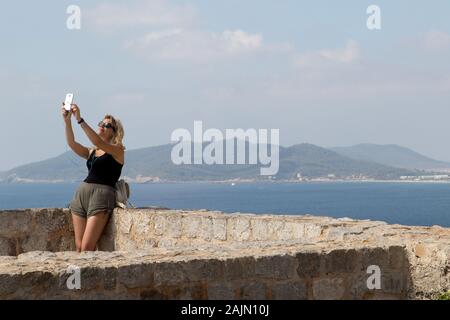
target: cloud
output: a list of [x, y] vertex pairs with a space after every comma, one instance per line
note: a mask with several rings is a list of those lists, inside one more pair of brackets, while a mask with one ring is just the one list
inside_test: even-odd
[[349, 40], [345, 48], [341, 49], [327, 50], [323, 50], [319, 51], [319, 55], [324, 58], [329, 60], [338, 62], [347, 63], [352, 62], [359, 58], [360, 54], [360, 48], [357, 42], [353, 40]]
[[171, 28], [159, 31], [152, 31], [141, 37], [126, 42], [124, 47], [133, 51], [138, 54], [151, 60], [155, 59], [162, 60], [181, 60], [195, 62], [200, 62], [240, 55], [257, 51], [263, 48], [263, 37], [259, 34], [252, 34], [239, 30], [226, 30], [221, 33], [210, 32], [196, 29]]
[[305, 69], [301, 72], [279, 81], [270, 83], [264, 91], [272, 98], [294, 101], [334, 101], [338, 100], [345, 101], [393, 97], [405, 98], [413, 96], [417, 97], [445, 95], [450, 95], [450, 76], [443, 74], [435, 74], [407, 69], [400, 66], [384, 64], [376, 64], [368, 61], [361, 64], [337, 68], [323, 69]]
[[86, 12], [87, 21], [95, 27], [103, 31], [122, 29], [126, 29], [132, 27], [179, 27], [193, 25], [197, 20], [197, 11], [192, 5], [179, 5], [172, 4], [167, 0], [140, 0], [136, 1], [128, 1], [121, 3], [103, 3]]
[[[197, 9], [191, 5], [184, 5], [172, 3], [168, 0], [137, 0], [128, 2], [104, 3], [88, 10], [86, 14], [88, 23], [93, 26], [95, 30], [105, 33], [111, 33], [123, 39], [122, 47], [148, 60], [174, 60], [192, 62], [203, 62], [218, 59], [234, 57], [253, 52], [260, 51], [263, 47], [263, 38], [261, 34], [246, 32], [238, 28], [226, 30], [222, 32], [213, 32], [205, 30], [199, 28], [200, 22]], [[286, 44], [274, 44], [264, 48], [269, 52], [280, 52], [290, 49]], [[120, 35], [117, 31], [123, 31]]]
[[[334, 49], [323, 49], [311, 52], [293, 54], [293, 61], [294, 68], [291, 73], [286, 75], [281, 79], [277, 79], [267, 83], [266, 88], [260, 91], [272, 98], [293, 101], [329, 100], [342, 99], [346, 100], [357, 98], [396, 96], [400, 97], [428, 95], [450, 95], [450, 76], [444, 72], [427, 72], [388, 63], [377, 63], [362, 55], [359, 43], [353, 40], [348, 40], [342, 48]], [[428, 39], [432, 39], [442, 45], [442, 42], [435, 39], [446, 40], [445, 36], [441, 34], [429, 35]]]
[[419, 38], [419, 43], [422, 48], [426, 50], [433, 51], [439, 51], [446, 50], [450, 48], [450, 34], [440, 31], [436, 30], [432, 30], [427, 32], [420, 35]]
[[297, 55], [293, 63], [298, 67], [307, 67], [323, 65], [329, 65], [337, 63], [340, 64], [348, 64], [356, 61], [361, 57], [361, 52], [359, 43], [353, 40], [348, 40], [344, 48], [330, 49], [324, 49], [312, 52]]

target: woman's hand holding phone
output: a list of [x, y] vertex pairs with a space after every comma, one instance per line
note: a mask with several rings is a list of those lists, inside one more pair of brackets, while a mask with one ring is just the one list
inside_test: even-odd
[[72, 113], [72, 111], [70, 111], [66, 110], [65, 105], [64, 107], [64, 103], [63, 101], [61, 109], [63, 120], [64, 118], [65, 123], [66, 123], [70, 122], [70, 118]]
[[78, 106], [79, 105], [73, 104], [71, 106], [71, 113], [73, 114], [77, 121], [80, 121], [81, 119], [80, 110]]

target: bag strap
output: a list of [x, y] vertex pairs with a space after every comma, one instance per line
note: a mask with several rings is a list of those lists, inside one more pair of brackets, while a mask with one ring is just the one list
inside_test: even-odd
[[91, 172], [93, 165], [95, 161], [95, 159], [93, 159], [93, 156], [95, 156], [96, 148], [92, 148], [89, 152], [89, 156], [87, 161], [90, 161], [90, 166], [88, 174]]

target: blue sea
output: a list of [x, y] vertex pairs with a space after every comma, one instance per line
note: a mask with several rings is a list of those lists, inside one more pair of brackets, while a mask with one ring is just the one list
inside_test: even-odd
[[[287, 214], [304, 214], [377, 220], [408, 225], [421, 225], [426, 226], [437, 225], [450, 227], [450, 184], [426, 183], [342, 182], [322, 182], [318, 183], [237, 183], [236, 185], [215, 183], [171, 183], [149, 184], [132, 184], [131, 202], [137, 207], [159, 206], [177, 209], [207, 209], [228, 212]], [[79, 184], [0, 184], [0, 210], [24, 208], [66, 207]]]

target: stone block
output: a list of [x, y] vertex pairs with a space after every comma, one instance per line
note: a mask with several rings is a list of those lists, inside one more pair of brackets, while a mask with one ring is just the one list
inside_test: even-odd
[[349, 297], [349, 299], [353, 299], [357, 300], [364, 299], [367, 295], [372, 295], [376, 292], [381, 290], [379, 289], [369, 289], [367, 282], [371, 274], [367, 274], [366, 271], [361, 271], [347, 276], [347, 290]]
[[268, 230], [270, 238], [274, 240], [278, 240], [282, 239], [282, 234], [284, 231], [284, 221], [276, 219], [277, 220], [274, 219], [268, 222]]
[[339, 300], [344, 298], [345, 290], [344, 280], [339, 277], [335, 278], [319, 278], [313, 280], [313, 295], [314, 299], [321, 300]]
[[407, 282], [407, 278], [403, 272], [391, 272], [387, 273], [382, 273], [382, 288], [381, 288], [384, 293], [395, 294], [399, 294], [405, 297], [406, 297], [407, 293], [408, 284]]
[[33, 225], [33, 212], [29, 210], [17, 212], [13, 211], [0, 211], [0, 236], [9, 238], [22, 235], [28, 233], [32, 229]]
[[263, 300], [267, 299], [267, 287], [265, 283], [261, 282], [251, 282], [247, 284], [246, 284], [241, 287], [241, 299], [246, 300]]
[[174, 285], [182, 283], [187, 283], [189, 280], [189, 276], [185, 272], [184, 266], [185, 262], [181, 261], [165, 262], [156, 263], [154, 267], [154, 281], [155, 285]]
[[252, 235], [252, 240], [262, 241], [263, 240], [269, 240], [269, 230], [268, 223], [266, 220], [262, 219], [252, 219], [251, 221]]
[[12, 295], [21, 288], [21, 275], [17, 273], [2, 273], [4, 274], [0, 274], [0, 298], [5, 299], [9, 298]]
[[152, 235], [153, 231], [151, 227], [152, 223], [152, 217], [144, 212], [139, 212], [139, 214], [135, 215], [133, 218], [133, 227], [134, 237], [138, 239], [144, 238]]
[[165, 223], [165, 236], [170, 237], [176, 239], [180, 238], [182, 234], [181, 232], [182, 230], [181, 225], [182, 227], [181, 217], [176, 215], [169, 215]]
[[132, 226], [133, 226], [133, 215], [131, 214], [122, 214], [114, 216], [115, 221], [118, 225], [119, 226], [118, 229], [121, 234], [128, 235], [130, 234]]
[[336, 249], [322, 255], [322, 259], [323, 273], [326, 275], [336, 273], [336, 274], [343, 273], [349, 273], [357, 271], [358, 266], [360, 266], [360, 261], [358, 252], [354, 249]]
[[81, 285], [81, 290], [83, 291], [95, 289], [99, 290], [103, 287], [102, 286], [104, 275], [104, 271], [105, 270], [100, 267], [96, 266], [98, 267], [92, 266], [94, 267], [81, 267], [80, 269]]
[[40, 251], [45, 251], [49, 250], [50, 239], [48, 233], [41, 232], [37, 231], [32, 233], [28, 235], [23, 239], [21, 243], [20, 250], [21, 252]]
[[223, 241], [227, 240], [227, 219], [223, 218], [216, 218], [214, 219], [213, 220], [213, 236], [215, 240], [219, 240]]
[[296, 263], [295, 257], [288, 255], [277, 255], [273, 256], [266, 256], [258, 257], [255, 262], [255, 276], [260, 277], [271, 279], [289, 279], [294, 277], [296, 269], [297, 264]]
[[188, 238], [196, 238], [200, 236], [202, 219], [201, 217], [191, 216], [183, 216], [182, 219], [182, 226], [183, 234]]
[[389, 247], [389, 268], [394, 269], [401, 269], [405, 267], [406, 261], [406, 259], [407, 261], [405, 248], [402, 246], [393, 246]]
[[165, 300], [169, 299], [169, 296], [167, 295], [161, 290], [157, 287], [153, 288], [151, 288], [142, 290], [140, 293], [140, 299], [143, 300]]
[[[118, 268], [116, 267], [106, 267], [104, 270], [103, 284], [103, 288], [106, 290], [113, 290], [116, 288], [117, 284], [118, 272]], [[126, 283], [129, 284], [131, 283]]]
[[195, 260], [190, 260], [183, 264], [184, 270], [187, 277], [191, 282], [200, 281], [215, 281], [223, 279], [224, 273], [225, 265], [224, 261], [219, 260], [215, 259], [193, 259]]
[[[136, 288], [144, 288], [153, 285], [154, 280], [157, 281], [156, 276], [157, 278], [155, 267], [155, 265], [151, 264], [134, 264], [130, 265], [126, 265], [118, 267], [118, 271], [117, 276], [118, 282], [127, 288], [131, 289]], [[113, 274], [110, 275], [113, 276]]]
[[237, 217], [229, 220], [231, 223], [231, 235], [233, 240], [238, 241], [245, 241], [249, 240], [250, 234], [250, 222], [248, 218], [241, 217]]
[[319, 225], [311, 223], [308, 223], [304, 224], [304, 235], [305, 239], [310, 240], [315, 240], [319, 238], [321, 236], [322, 232], [322, 227]]
[[222, 283], [208, 284], [207, 291], [208, 299], [211, 300], [232, 300], [236, 299], [236, 292], [235, 288], [231, 285], [227, 283]]
[[202, 217], [201, 220], [200, 239], [207, 241], [211, 241], [213, 238], [213, 222], [211, 218], [212, 217]]
[[371, 265], [375, 265], [380, 267], [382, 273], [389, 269], [389, 252], [388, 248], [384, 247], [376, 247], [374, 248], [365, 248], [361, 249], [362, 259], [362, 268], [367, 269]]
[[298, 280], [296, 281], [292, 281], [277, 283], [273, 285], [272, 290], [272, 298], [276, 300], [304, 300], [308, 299], [308, 294], [307, 289], [306, 282], [302, 280]]
[[317, 252], [300, 252], [296, 254], [297, 263], [298, 261], [297, 273], [300, 278], [313, 277], [317, 277], [320, 273], [320, 262], [321, 264], [320, 254]]
[[154, 217], [154, 229], [155, 235], [163, 235], [165, 232], [166, 218], [167, 220], [166, 215], [158, 215]]
[[255, 272], [256, 262], [254, 257], [241, 257], [237, 258], [233, 258], [225, 260], [225, 265], [224, 276], [226, 280], [230, 280], [247, 279], [255, 276]]
[[11, 256], [16, 255], [16, 243], [15, 239], [12, 239], [4, 237], [0, 237], [0, 256]]
[[38, 212], [35, 216], [36, 229], [43, 230], [47, 232], [54, 232], [64, 230], [68, 230], [66, 215], [62, 210], [51, 210], [43, 209]]

